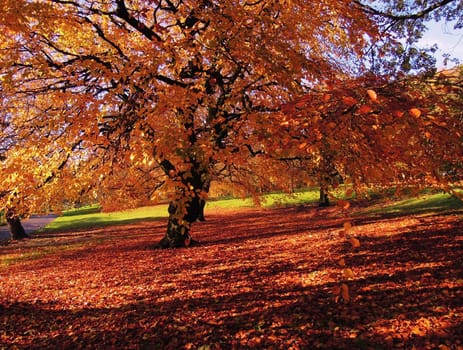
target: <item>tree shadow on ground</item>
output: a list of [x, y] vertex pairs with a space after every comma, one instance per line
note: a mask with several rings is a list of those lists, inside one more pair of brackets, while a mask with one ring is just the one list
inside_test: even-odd
[[[463, 336], [462, 234], [459, 221], [447, 216], [434, 216], [434, 227], [425, 228], [426, 223], [418, 220], [394, 221], [382, 232], [384, 220], [366, 218], [360, 246], [353, 251], [337, 234], [344, 218], [323, 211], [314, 213], [313, 208], [256, 211], [211, 217], [205, 224], [197, 225], [194, 230], [204, 246], [194, 248], [151, 252], [145, 248], [163, 233], [163, 226], [136, 228], [130, 234], [120, 226], [107, 233], [122, 239], [103, 242], [86, 251], [64, 252], [59, 257], [36, 261], [36, 270], [29, 273], [24, 266], [12, 267], [9, 273], [18, 274], [21, 284], [1, 280], [0, 319], [0, 347], [27, 349], [63, 348], [186, 349], [313, 349], [436, 349], [445, 345], [456, 349]], [[347, 303], [337, 300], [331, 291], [342, 282], [349, 284], [352, 300]], [[335, 260], [343, 256], [356, 275], [345, 280]], [[52, 261], [59, 261], [60, 267], [52, 266]]]

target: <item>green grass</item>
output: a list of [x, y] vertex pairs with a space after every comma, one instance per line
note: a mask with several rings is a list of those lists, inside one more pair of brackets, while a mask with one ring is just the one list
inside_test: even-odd
[[402, 215], [411, 214], [434, 213], [440, 213], [450, 211], [459, 212], [463, 212], [463, 201], [455, 197], [445, 193], [435, 193], [433, 194], [425, 194], [417, 197], [409, 198], [397, 201], [391, 204], [384, 205], [379, 208], [377, 207], [368, 210], [362, 213], [368, 213], [397, 214]]
[[61, 231], [92, 228], [97, 227], [103, 227], [112, 225], [133, 223], [144, 220], [156, 220], [167, 216], [167, 205], [156, 205], [158, 206], [146, 207], [116, 212], [107, 213], [101, 212], [98, 206], [85, 207], [68, 211], [45, 227], [44, 231], [48, 232], [53, 231]]
[[[70, 210], [66, 212], [44, 228], [45, 232], [86, 229], [90, 228], [132, 223], [140, 221], [153, 220], [159, 220], [167, 217], [167, 204], [139, 208], [135, 209], [109, 213], [102, 213], [98, 205], [89, 206]], [[280, 193], [264, 195], [262, 199], [262, 205], [266, 207], [298, 205], [318, 200], [318, 190], [309, 190], [290, 195]], [[211, 200], [207, 202], [206, 209], [206, 216], [209, 209], [236, 209], [256, 206], [251, 198], [243, 199], [227, 199]]]
[[[44, 230], [45, 232], [56, 231], [78, 230], [122, 224], [134, 223], [141, 221], [166, 219], [167, 215], [167, 204], [158, 205], [110, 213], [103, 213], [98, 206], [91, 206], [70, 210], [65, 213], [47, 226]], [[379, 213], [416, 214], [426, 212], [438, 212], [463, 210], [463, 202], [456, 198], [444, 193], [428, 194], [417, 197], [404, 199], [393, 203], [366, 209], [362, 214], [372, 214]], [[264, 195], [262, 199], [262, 206], [266, 208], [292, 206], [318, 202], [319, 191], [315, 188], [300, 192], [291, 195], [279, 193], [275, 193]], [[242, 199], [233, 198], [229, 199], [208, 200], [206, 208], [206, 217], [209, 210], [234, 209], [255, 207], [255, 204], [251, 198]]]
[[[318, 189], [310, 189], [305, 191], [297, 192], [293, 194], [277, 193], [272, 193], [264, 195], [261, 199], [261, 203], [262, 207], [266, 208], [299, 205], [316, 202], [318, 199], [319, 194]], [[212, 200], [207, 202], [206, 213], [207, 215], [207, 209], [236, 209], [256, 206], [252, 198], [240, 199], [236, 198]]]

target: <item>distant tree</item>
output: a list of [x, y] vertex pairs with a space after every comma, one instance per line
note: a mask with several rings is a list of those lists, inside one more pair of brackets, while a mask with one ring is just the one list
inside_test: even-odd
[[[450, 77], [448, 73], [443, 72], [431, 77], [421, 76], [408, 76], [398, 79], [362, 78], [340, 84], [336, 88], [322, 89], [309, 93], [284, 107], [289, 129], [287, 143], [291, 143], [292, 157], [298, 156], [293, 150], [299, 150], [299, 156], [311, 159], [313, 163], [307, 167], [328, 170], [318, 172], [329, 175], [333, 168], [356, 189], [360, 190], [363, 186], [398, 186], [412, 184], [419, 187], [439, 187], [450, 191], [450, 184], [463, 177], [461, 164], [463, 157], [463, 125], [462, 121], [463, 99], [463, 74], [456, 69]], [[325, 181], [325, 186], [332, 187]]]
[[[317, 2], [298, 1], [130, 0], [3, 0], [0, 5], [0, 107], [2, 122], [7, 126], [3, 134], [14, 134], [15, 142], [9, 146], [0, 185], [5, 192], [1, 199], [5, 206], [14, 197], [16, 208], [27, 211], [59, 207], [63, 202], [76, 201], [85, 196], [99, 201], [106, 210], [144, 204], [164, 192], [170, 198], [168, 230], [160, 245], [164, 247], [184, 246], [191, 242], [190, 229], [192, 223], [201, 218], [210, 183], [214, 179], [226, 178], [256, 193], [269, 186], [290, 187], [283, 180], [286, 154], [280, 149], [288, 148], [297, 131], [289, 130], [280, 107], [320, 86], [333, 88], [345, 79], [349, 81], [370, 71], [383, 74], [392, 72], [386, 58], [404, 59], [400, 41], [392, 33], [405, 33], [400, 23], [425, 20], [433, 13], [453, 14], [458, 8], [458, 1], [445, 1], [424, 9], [415, 1], [407, 8], [418, 11], [416, 19], [391, 12], [397, 1], [383, 1], [376, 9], [364, 2], [323, 1]], [[406, 30], [409, 38], [416, 38], [423, 29], [418, 26], [416, 32]], [[418, 72], [425, 64], [415, 59], [413, 69]], [[347, 135], [361, 147], [364, 140]], [[378, 53], [379, 60], [372, 61], [370, 53]]]

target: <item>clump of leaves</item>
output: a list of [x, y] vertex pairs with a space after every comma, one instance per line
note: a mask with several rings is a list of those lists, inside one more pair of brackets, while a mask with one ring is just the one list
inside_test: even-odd
[[[51, 234], [47, 237], [0, 248], [1, 254], [15, 254], [38, 242], [46, 246], [85, 238], [89, 241], [85, 248], [58, 250], [33, 260], [16, 261], [0, 270], [0, 344], [5, 347], [30, 348], [110, 348], [162, 348], [166, 349], [279, 348], [421, 348], [461, 348], [461, 322], [463, 290], [462, 269], [462, 251], [461, 216], [440, 214], [426, 216], [361, 214], [355, 217], [354, 225], [344, 224], [351, 221], [341, 207], [318, 208], [307, 206], [267, 210], [251, 208], [211, 215], [208, 221], [196, 227], [202, 246], [185, 249], [157, 251], [146, 249], [163, 235], [164, 224], [152, 221], [77, 233]], [[339, 232], [346, 229], [362, 243], [356, 249]], [[339, 297], [350, 302], [338, 302], [332, 292], [339, 288]], [[350, 210], [357, 212], [355, 202]]]

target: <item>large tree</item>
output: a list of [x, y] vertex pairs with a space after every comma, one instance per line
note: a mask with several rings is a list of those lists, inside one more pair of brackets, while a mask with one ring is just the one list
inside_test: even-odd
[[[3, 201], [23, 210], [37, 210], [88, 197], [96, 198], [106, 209], [144, 204], [162, 191], [170, 198], [168, 230], [160, 246], [172, 247], [190, 244], [190, 224], [201, 218], [211, 180], [223, 176], [250, 189], [261, 188], [270, 180], [278, 179], [285, 156], [273, 142], [282, 131], [280, 125], [286, 123], [280, 106], [319, 86], [326, 86], [373, 69], [384, 75], [389, 67], [371, 61], [368, 52], [383, 52], [383, 56], [401, 57], [400, 44], [390, 31], [393, 26], [385, 22], [408, 23], [413, 17], [386, 11], [392, 4], [386, 2], [377, 9], [360, 2], [326, 0], [317, 2], [295, 1], [81, 0], [5, 0], [0, 5], [0, 70], [1, 116], [5, 134], [14, 136], [2, 174]], [[416, 13], [420, 20], [442, 9], [452, 14], [459, 1], [443, 1], [434, 5], [421, 4]], [[398, 27], [393, 30], [399, 34], [404, 27]]]

